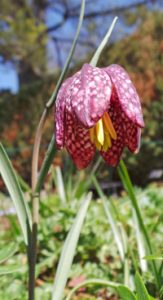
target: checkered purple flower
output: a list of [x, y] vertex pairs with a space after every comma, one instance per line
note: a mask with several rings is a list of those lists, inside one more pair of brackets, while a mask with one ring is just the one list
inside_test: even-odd
[[108, 164], [112, 166], [116, 166], [120, 159], [123, 150], [126, 145], [131, 152], [138, 152], [140, 143], [141, 129], [144, 125], [141, 108], [140, 101], [134, 86], [125, 70], [120, 65], [112, 65], [106, 68], [101, 68], [93, 67], [88, 64], [84, 64], [81, 70], [71, 77], [66, 80], [62, 85], [58, 93], [55, 108], [56, 134], [56, 144], [59, 149], [66, 148], [78, 168], [81, 169], [87, 167], [93, 158], [97, 149]]

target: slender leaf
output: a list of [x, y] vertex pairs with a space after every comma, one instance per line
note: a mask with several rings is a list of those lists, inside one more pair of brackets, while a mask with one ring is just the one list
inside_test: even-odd
[[139, 273], [137, 272], [136, 271], [135, 279], [135, 283], [137, 295], [138, 300], [150, 300], [149, 295], [147, 291], [143, 281]]
[[121, 285], [118, 287], [117, 288], [118, 293], [122, 300], [136, 300], [136, 296], [134, 294], [130, 289], [123, 285]]
[[64, 185], [62, 174], [61, 169], [60, 167], [56, 167], [55, 170], [55, 175], [57, 176], [54, 176], [54, 180], [56, 184], [57, 189], [62, 203], [64, 206], [66, 203], [66, 197]]
[[9, 159], [1, 143], [0, 145], [0, 172], [2, 177], [4, 181], [15, 206], [16, 211], [17, 213], [21, 228], [24, 238], [25, 243], [27, 244], [28, 242], [28, 232], [30, 228], [31, 224], [31, 218], [28, 206], [23, 196], [23, 194], [19, 184], [13, 168]]
[[79, 238], [79, 237], [82, 227], [87, 211], [92, 195], [89, 193], [83, 201], [80, 208], [78, 213], [70, 230], [64, 243], [64, 244], [58, 266], [55, 278], [54, 283], [52, 295], [52, 300], [61, 300], [64, 292], [64, 290], [67, 280], [71, 266], [75, 253], [76, 248]]
[[54, 135], [53, 135], [48, 147], [43, 163], [40, 170], [36, 187], [36, 192], [40, 192], [41, 189], [47, 174], [54, 158], [56, 151]]
[[12, 243], [8, 245], [3, 247], [0, 251], [0, 263], [4, 262], [6, 260], [10, 257], [14, 255], [14, 254], [17, 250], [18, 248], [16, 244], [14, 243]]
[[92, 66], [96, 66], [101, 54], [107, 43], [109, 39], [114, 28], [115, 24], [118, 19], [117, 15], [113, 20], [109, 28], [109, 29], [103, 39], [99, 46], [94, 54], [92, 59], [90, 63]]
[[144, 259], [149, 260], [163, 260], [163, 254], [152, 254], [154, 255], [149, 255], [144, 257]]
[[[118, 172], [124, 186], [130, 198], [131, 202], [136, 214], [137, 219], [145, 241], [148, 248], [148, 251], [150, 255], [153, 255], [153, 251], [151, 242], [149, 237], [148, 232], [144, 223], [140, 208], [139, 207], [138, 203], [134, 190], [127, 168], [124, 163], [123, 160], [121, 160], [118, 167]], [[154, 277], [155, 275], [155, 280], [158, 287], [159, 289], [161, 284], [156, 264], [155, 265], [155, 261], [152, 260], [151, 263], [153, 271]]]
[[19, 272], [24, 273], [27, 269], [27, 267], [25, 266], [22, 267], [22, 265], [7, 265], [5, 266], [1, 266], [0, 269], [0, 275], [3, 275], [15, 273]]
[[101, 189], [100, 185], [99, 185], [97, 180], [95, 176], [92, 176], [92, 180], [98, 193], [101, 198], [103, 207], [113, 233], [119, 254], [121, 258], [122, 262], [124, 262], [125, 256], [123, 244], [123, 242], [121, 238], [121, 232], [120, 234], [119, 229], [117, 226], [116, 222], [113, 217], [112, 210], [112, 208], [109, 202], [106, 198]]
[[146, 257], [146, 251], [144, 243], [144, 241], [137, 218], [136, 214], [134, 209], [132, 209], [133, 221], [133, 223], [136, 235], [137, 246], [138, 250], [139, 258], [140, 265], [142, 272], [147, 272], [148, 266], [147, 267], [147, 263], [143, 258], [145, 255]]

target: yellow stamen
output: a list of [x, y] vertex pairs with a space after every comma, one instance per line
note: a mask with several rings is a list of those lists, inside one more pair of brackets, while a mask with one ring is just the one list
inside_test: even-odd
[[102, 118], [104, 122], [104, 128], [106, 128], [106, 129], [109, 133], [112, 139], [116, 140], [117, 139], [117, 135], [112, 123], [112, 122], [108, 113], [106, 112], [105, 112]]
[[99, 151], [101, 150], [105, 152], [107, 152], [110, 147], [111, 149], [112, 143], [112, 139], [115, 140], [117, 139], [117, 135], [109, 115], [107, 112], [105, 112], [102, 118], [98, 121], [94, 127], [90, 128], [89, 132], [90, 134], [90, 139], [92, 143], [93, 144], [94, 144]]
[[95, 140], [95, 144], [96, 148], [100, 151], [101, 149], [101, 145], [98, 141], [96, 136]]
[[93, 144], [94, 144], [95, 140], [95, 127], [91, 127], [93, 128], [90, 128], [90, 139]]
[[104, 142], [104, 132], [102, 119], [101, 119], [97, 122], [96, 127], [96, 129], [97, 139], [99, 143], [103, 146]]
[[110, 135], [107, 133], [106, 135], [105, 133], [105, 138], [103, 148], [102, 146], [102, 150], [106, 152], [108, 149], [109, 148], [110, 148], [112, 144], [111, 141]]

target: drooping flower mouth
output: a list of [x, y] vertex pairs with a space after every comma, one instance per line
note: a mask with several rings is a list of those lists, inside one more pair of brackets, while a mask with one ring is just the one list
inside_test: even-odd
[[93, 144], [94, 144], [99, 151], [102, 151], [107, 152], [110, 147], [111, 149], [112, 144], [112, 140], [116, 140], [117, 138], [117, 134], [115, 130], [109, 115], [108, 112], [105, 112], [102, 117], [95, 125], [95, 126], [89, 129], [90, 135], [90, 139], [92, 143]]

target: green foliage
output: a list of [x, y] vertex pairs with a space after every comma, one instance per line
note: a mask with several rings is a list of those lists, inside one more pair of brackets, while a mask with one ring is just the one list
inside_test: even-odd
[[117, 289], [118, 292], [120, 297], [121, 297], [122, 300], [136, 300], [136, 298], [134, 294], [134, 293], [131, 292], [128, 288], [123, 286], [119, 286]]
[[[69, 281], [65, 293], [69, 290], [70, 280], [82, 276], [86, 279], [99, 278], [110, 281], [123, 283], [124, 278], [122, 265], [120, 259], [111, 229], [103, 210], [101, 199], [96, 199], [91, 202], [81, 234], [77, 248], [74, 260], [69, 276]], [[37, 274], [36, 299], [43, 299], [50, 300], [54, 273], [54, 268], [56, 268], [64, 241], [73, 223], [77, 211], [80, 205], [80, 198], [70, 199], [64, 207], [59, 197], [56, 193], [52, 193], [49, 186], [47, 189], [49, 193], [42, 196], [40, 211], [41, 216], [38, 236], [39, 240], [38, 257], [36, 272]], [[20, 232], [13, 233], [12, 229], [13, 219], [11, 223], [9, 217], [7, 231], [5, 228], [5, 222], [1, 223], [0, 238], [0, 247], [1, 249], [14, 238], [18, 243], [18, 251], [3, 264], [4, 267], [10, 267], [19, 266], [21, 261], [22, 268], [11, 274], [1, 276], [0, 287], [0, 298], [7, 299], [23, 300], [27, 299], [26, 290], [27, 271], [26, 264], [25, 249]], [[136, 192], [140, 207], [146, 223], [147, 229], [156, 253], [161, 253], [162, 249], [162, 227], [158, 220], [163, 207], [163, 188], [153, 184], [143, 190], [138, 189]], [[128, 244], [139, 268], [139, 262], [132, 216], [130, 203], [126, 194], [118, 198], [112, 197], [112, 201], [118, 213], [118, 222], [121, 221], [128, 237]], [[108, 295], [115, 294], [110, 288], [105, 288], [101, 285], [97, 286], [92, 285], [87, 287], [76, 299], [84, 299], [84, 294], [88, 295], [89, 299], [97, 298], [102, 292], [102, 299], [107, 299]], [[150, 288], [150, 292], [156, 300], [154, 279], [149, 268], [147, 273], [143, 275], [143, 280]], [[130, 279], [132, 279], [134, 272], [134, 268], [132, 256], [128, 253], [130, 269]], [[3, 200], [1, 195], [0, 202], [0, 208]], [[13, 215], [12, 218], [17, 219]], [[155, 223], [157, 225], [154, 230]]]
[[75, 254], [76, 249], [80, 234], [83, 223], [87, 213], [88, 207], [89, 206], [92, 195], [88, 194], [83, 200], [79, 211], [77, 214], [73, 224], [65, 240], [62, 250], [56, 273], [54, 281], [54, 285], [52, 295], [52, 299], [55, 300], [59, 299], [58, 300], [62, 298], [70, 270]]
[[139, 273], [137, 272], [135, 276], [135, 283], [136, 287], [137, 295], [138, 300], [149, 300], [150, 298], [142, 279]]
[[17, 214], [20, 224], [20, 225], [26, 245], [28, 245], [28, 235], [31, 229], [31, 217], [28, 205], [24, 197], [15, 173], [10, 161], [1, 143], [0, 146], [0, 162], [1, 160], [0, 169], [0, 173], [4, 181], [10, 195], [10, 196], [14, 203]]
[[1, 3], [1, 12], [0, 35], [0, 50], [1, 54], [5, 60], [10, 60], [14, 62], [20, 62], [20, 68], [22, 68], [22, 61], [23, 63], [23, 68], [27, 68], [33, 70], [33, 72], [39, 75], [46, 69], [46, 48], [45, 50], [46, 42], [46, 36], [43, 34], [46, 30], [46, 26], [43, 20], [40, 19], [36, 21], [32, 8], [32, 6], [28, 5], [26, 1], [20, 3], [19, 1], [9, 2], [2, 0]]

